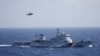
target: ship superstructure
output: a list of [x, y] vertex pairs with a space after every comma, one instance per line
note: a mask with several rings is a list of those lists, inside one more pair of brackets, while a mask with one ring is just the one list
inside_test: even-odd
[[49, 38], [51, 39], [47, 40], [45, 35], [44, 34], [40, 34], [37, 38], [37, 39], [32, 41], [30, 45], [30, 46], [37, 47], [71, 47], [73, 43], [73, 41], [70, 36], [70, 34], [65, 34], [64, 32], [60, 32], [59, 28], [58, 30], [57, 28], [57, 35], [53, 38]]

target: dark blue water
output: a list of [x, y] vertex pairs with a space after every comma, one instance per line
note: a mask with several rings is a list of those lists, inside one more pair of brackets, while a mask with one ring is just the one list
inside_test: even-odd
[[[24, 47], [25, 48], [19, 47], [0, 47], [0, 56], [99, 56], [100, 54], [100, 28], [62, 28], [61, 31], [65, 31], [63, 32], [70, 34], [72, 39], [76, 42], [81, 40], [85, 40], [89, 38], [93, 41], [94, 47], [90, 48], [87, 47], [83, 48], [40, 48]], [[29, 29], [0, 29], [0, 44], [11, 44], [15, 41], [30, 41], [34, 39], [35, 39], [35, 34], [37, 33], [41, 33], [45, 34], [48, 38], [51, 38], [55, 36], [56, 34], [56, 29], [54, 28], [47, 28], [49, 29], [45, 28], [31, 29], [33, 28]]]

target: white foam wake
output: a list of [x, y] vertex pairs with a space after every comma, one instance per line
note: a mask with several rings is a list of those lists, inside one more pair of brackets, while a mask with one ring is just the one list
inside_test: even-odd
[[0, 47], [11, 47], [13, 45], [7, 44], [0, 44]]
[[31, 46], [18, 46], [24, 48], [29, 48]]
[[91, 45], [90, 43], [89, 47], [93, 47], [92, 43]]

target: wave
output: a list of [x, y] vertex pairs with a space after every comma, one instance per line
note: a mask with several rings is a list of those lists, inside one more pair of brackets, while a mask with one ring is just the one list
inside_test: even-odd
[[26, 48], [30, 48], [30, 46], [17, 46], [19, 47]]
[[0, 47], [11, 47], [13, 45], [9, 44], [0, 44]]

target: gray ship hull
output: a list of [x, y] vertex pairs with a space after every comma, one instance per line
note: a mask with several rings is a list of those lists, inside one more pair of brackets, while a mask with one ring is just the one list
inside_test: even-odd
[[59, 42], [47, 41], [42, 41], [38, 42], [33, 42], [29, 45], [32, 47], [67, 47], [68, 45], [68, 43], [66, 42]]

